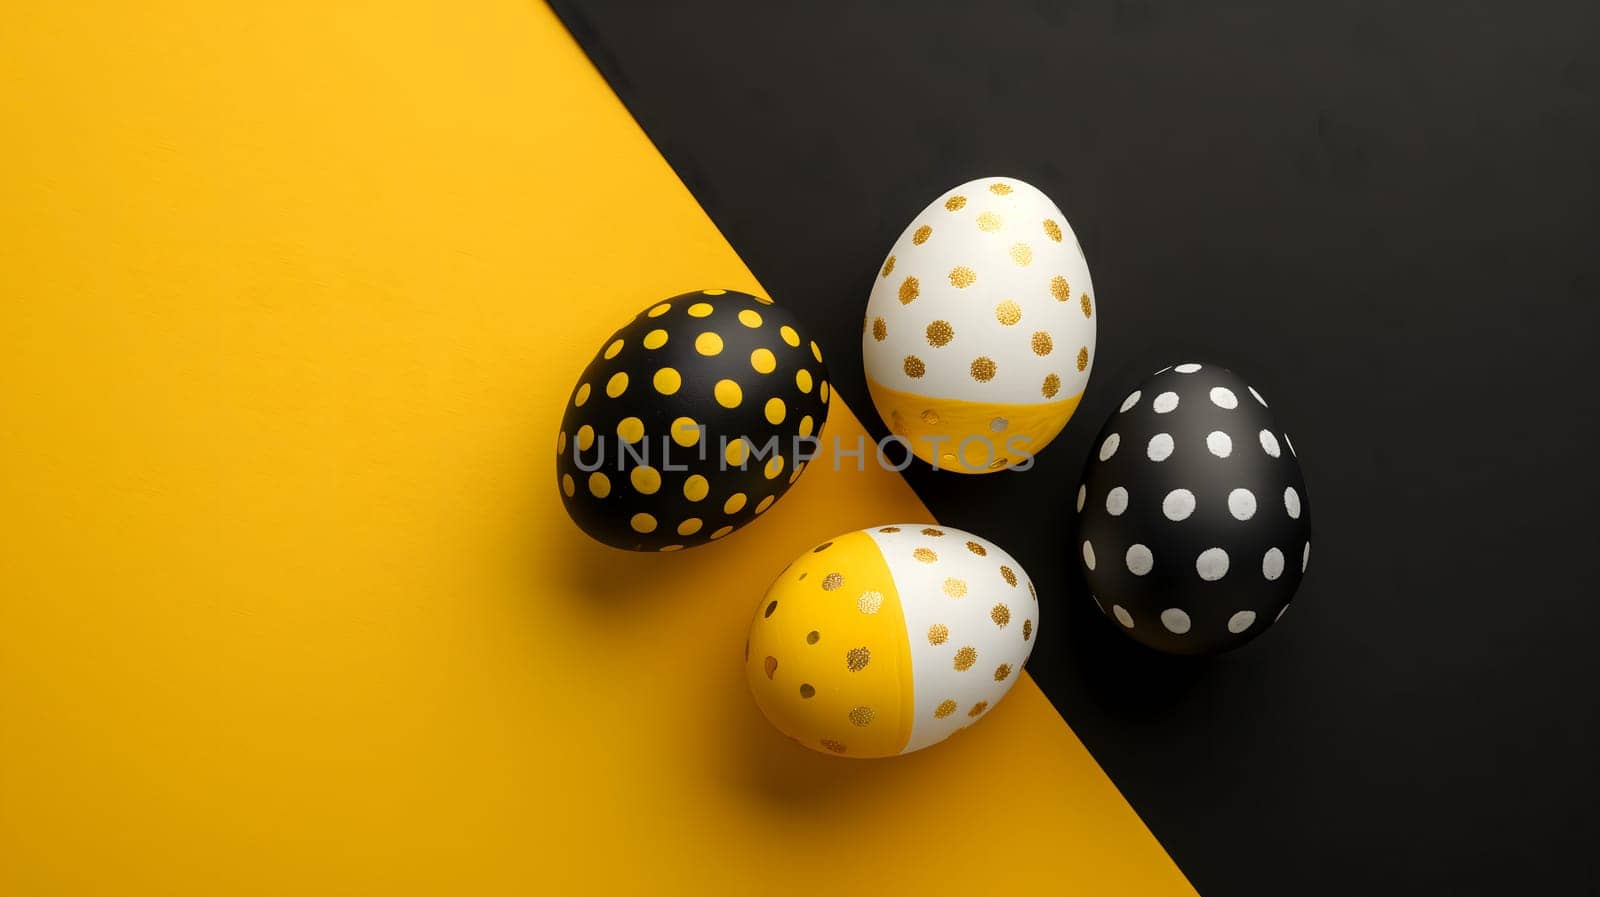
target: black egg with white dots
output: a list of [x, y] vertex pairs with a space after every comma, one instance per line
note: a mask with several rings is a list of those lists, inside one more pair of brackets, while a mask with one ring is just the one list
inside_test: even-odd
[[1259, 635], [1285, 612], [1301, 581], [1310, 558], [1310, 510], [1301, 468], [1289, 435], [1278, 427], [1266, 398], [1237, 374], [1213, 364], [1184, 363], [1156, 372], [1125, 397], [1093, 443], [1077, 501], [1079, 520], [1075, 548], [1095, 603], [1117, 628], [1148, 647], [1171, 654], [1208, 654], [1232, 649]]
[[765, 299], [734, 291], [706, 290], [676, 296], [651, 305], [607, 339], [570, 394], [557, 439], [556, 481], [567, 512], [585, 533], [609, 546], [640, 551], [674, 551], [721, 539], [766, 512], [800, 475], [826, 420], [831, 391], [819, 346], [804, 336], [794, 316]]

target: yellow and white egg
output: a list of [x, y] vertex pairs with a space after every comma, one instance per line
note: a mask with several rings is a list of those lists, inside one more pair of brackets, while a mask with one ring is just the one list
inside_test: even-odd
[[902, 524], [846, 533], [806, 551], [782, 572], [757, 607], [746, 648], [745, 667], [749, 686], [764, 714], [780, 731], [813, 750], [858, 758], [892, 757], [935, 744], [982, 718], [1004, 697], [1023, 670], [1037, 632], [1039, 604], [1032, 582], [1012, 556], [982, 537], [948, 527]]
[[915, 217], [895, 243], [881, 267], [868, 301], [863, 338], [864, 363], [870, 394], [880, 416], [893, 433], [907, 440], [914, 455], [938, 467], [968, 473], [985, 473], [1024, 463], [1058, 435], [1078, 405], [1094, 360], [1098, 308], [1086, 260], [1066, 218], [1048, 196], [1027, 183], [1007, 176], [973, 180], [946, 192]]

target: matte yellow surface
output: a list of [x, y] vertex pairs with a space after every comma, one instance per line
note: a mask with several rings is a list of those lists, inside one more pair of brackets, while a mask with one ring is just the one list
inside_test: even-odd
[[[1043, 451], [1058, 436], [1078, 406], [1082, 393], [1054, 401], [1027, 404], [981, 403], [943, 397], [932, 397], [889, 388], [868, 376], [869, 393], [876, 410], [893, 434], [906, 438], [915, 456], [932, 465], [934, 452], [938, 448], [940, 469], [962, 474], [983, 474], [1003, 470]], [[995, 421], [1005, 421], [1002, 429], [994, 429]]]
[[[1187, 893], [1182, 877], [1030, 682], [959, 739], [903, 759], [854, 763], [800, 749], [764, 721], [740, 676], [742, 642], [761, 587], [799, 550], [834, 534], [891, 519], [928, 519], [896, 475], [813, 468], [762, 520], [717, 545], [673, 555], [627, 555], [586, 542], [562, 515], [551, 472], [558, 418], [574, 373], [609, 331], [652, 298], [707, 285], [760, 289], [547, 10], [525, 0], [435, 4], [142, 2], [10, 4], [0, 50], [0, 508], [0, 895], [536, 894], [567, 886], [585, 893], [962, 891], [1053, 882], [1053, 893]], [[841, 405], [829, 430], [850, 438], [859, 428]]]

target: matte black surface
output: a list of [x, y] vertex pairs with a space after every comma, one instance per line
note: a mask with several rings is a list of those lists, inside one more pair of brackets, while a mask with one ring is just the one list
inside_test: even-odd
[[[1212, 7], [1174, 2], [683, 4], [556, 0], [565, 21], [765, 286], [830, 349], [837, 389], [881, 436], [855, 355], [865, 300], [887, 247], [928, 196], [975, 176], [1018, 176], [1051, 194], [1079, 233], [1101, 301], [1098, 359], [1082, 408], [1032, 472], [974, 478], [911, 468], [906, 476], [942, 522], [992, 537], [1026, 565], [1048, 607], [1030, 671], [1201, 892], [1209, 895], [1399, 893], [1579, 893], [1600, 891], [1597, 661], [1595, 395], [1600, 223], [1595, 161], [1600, 158], [1600, 6], [1589, 2], [1268, 3]], [[1318, 515], [1314, 561], [1291, 614], [1252, 645], [1206, 662], [1157, 655], [1119, 636], [1088, 600], [1068, 538], [1078, 478], [1098, 426], [1147, 372], [1192, 356], [1249, 373], [1295, 441]]]

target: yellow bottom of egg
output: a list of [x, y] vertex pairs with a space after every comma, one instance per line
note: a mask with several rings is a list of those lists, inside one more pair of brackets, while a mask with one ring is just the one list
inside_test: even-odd
[[1025, 573], [1007, 553], [977, 536], [950, 528], [905, 524], [847, 533], [807, 551], [780, 574], [756, 610], [745, 653], [746, 678], [757, 703], [774, 727], [813, 750], [858, 758], [886, 757], [909, 752], [941, 741], [985, 715], [1009, 690], [1030, 653], [1038, 619], [1037, 595]]
[[1025, 404], [981, 403], [949, 398], [938, 398], [892, 389], [868, 377], [869, 392], [876, 409], [893, 434], [907, 439], [915, 456], [942, 469], [971, 474], [992, 473], [1023, 462], [1039, 452], [1059, 434], [1078, 406], [1082, 393], [1049, 402]]

